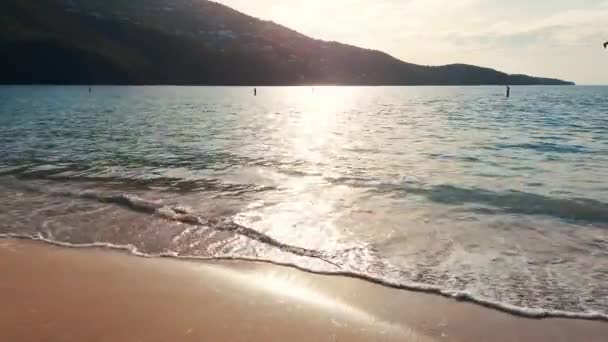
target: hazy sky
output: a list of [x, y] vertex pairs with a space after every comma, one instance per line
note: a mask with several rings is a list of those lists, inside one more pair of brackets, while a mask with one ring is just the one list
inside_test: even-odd
[[566, 79], [582, 84], [608, 84], [608, 51], [602, 49], [601, 44], [608, 39], [608, 0], [363, 0], [216, 0], [248, 14], [279, 23], [316, 38], [338, 41], [368, 48], [379, 49], [408, 62], [433, 65], [453, 63], [466, 63], [490, 67], [511, 73], [521, 73]]

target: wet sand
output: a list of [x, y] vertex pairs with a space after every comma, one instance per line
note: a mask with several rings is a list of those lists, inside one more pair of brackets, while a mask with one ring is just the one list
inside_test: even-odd
[[476, 305], [434, 295], [393, 289], [351, 278], [310, 274], [289, 268], [260, 263], [236, 261], [215, 261], [197, 262], [169, 259], [150, 259], [135, 257], [121, 252], [99, 249], [72, 249], [24, 240], [0, 239], [0, 341], [110, 341], [114, 342], [153, 341], [552, 341], [605, 341], [608, 336], [608, 322], [555, 319], [536, 320], [518, 317]]

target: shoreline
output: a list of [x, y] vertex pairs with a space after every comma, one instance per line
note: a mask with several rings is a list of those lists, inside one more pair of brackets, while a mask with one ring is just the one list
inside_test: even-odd
[[472, 303], [427, 293], [393, 288], [348, 276], [315, 274], [290, 267], [252, 261], [188, 260], [169, 258], [139, 258], [122, 252], [105, 248], [67, 248], [31, 240], [11, 238], [0, 238], [0, 271], [8, 276], [0, 278], [0, 301], [7, 310], [0, 309], [0, 340], [15, 341], [51, 340], [56, 341], [98, 340], [103, 341], [161, 341], [170, 340], [197, 341], [201, 339], [235, 341], [268, 340], [373, 341], [503, 341], [524, 340], [547, 341], [602, 341], [608, 334], [608, 323], [602, 321], [556, 318], [532, 319], [517, 316]]
[[476, 305], [484, 308], [521, 318], [537, 320], [554, 319], [561, 319], [608, 322], [608, 316], [598, 313], [590, 313], [586, 314], [561, 311], [555, 311], [551, 312], [540, 309], [514, 307], [510, 308], [508, 304], [482, 300], [466, 294], [453, 294], [445, 293], [441, 289], [433, 287], [419, 287], [389, 283], [383, 280], [360, 274], [339, 271], [333, 272], [316, 271], [302, 267], [298, 265], [261, 259], [250, 259], [242, 257], [213, 257], [209, 258], [201, 257], [179, 256], [169, 254], [151, 255], [138, 252], [131, 246], [123, 246], [106, 243], [95, 243], [80, 245], [75, 245], [68, 243], [23, 235], [15, 234], [0, 234], [0, 239], [13, 239], [43, 243], [56, 247], [75, 249], [103, 249], [115, 253], [124, 253], [129, 256], [145, 258], [165, 258], [188, 262], [237, 262], [261, 264], [277, 267], [286, 268], [296, 271], [319, 276], [342, 277], [358, 281], [362, 281], [390, 289], [436, 296], [459, 302]]

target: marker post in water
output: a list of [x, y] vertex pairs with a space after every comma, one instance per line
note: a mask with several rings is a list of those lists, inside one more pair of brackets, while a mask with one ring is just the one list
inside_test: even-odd
[[506, 88], [506, 98], [510, 98], [510, 86], [507, 85]]

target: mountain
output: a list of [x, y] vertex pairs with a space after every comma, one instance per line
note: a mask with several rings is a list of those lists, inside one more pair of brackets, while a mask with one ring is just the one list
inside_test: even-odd
[[249, 16], [217, 3], [204, 0], [3, 0], [0, 4], [0, 84], [163, 84], [264, 85], [330, 84], [349, 85], [414, 85], [549, 84], [554, 85], [573, 84], [559, 80], [507, 74], [492, 69], [460, 64], [440, 66], [424, 66], [403, 62], [383, 52], [364, 49], [344, 44], [313, 39], [283, 26]]

